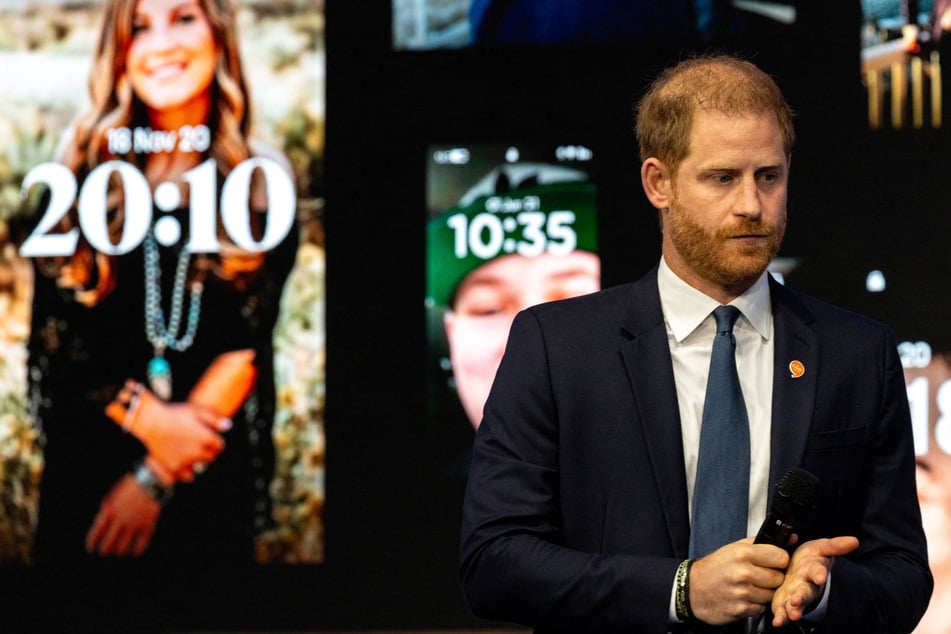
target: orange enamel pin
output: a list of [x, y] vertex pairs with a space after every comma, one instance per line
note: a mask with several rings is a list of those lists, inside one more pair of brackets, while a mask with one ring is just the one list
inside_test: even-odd
[[802, 362], [798, 360], [794, 360], [789, 363], [789, 370], [792, 378], [799, 378], [803, 376], [805, 372], [804, 366]]

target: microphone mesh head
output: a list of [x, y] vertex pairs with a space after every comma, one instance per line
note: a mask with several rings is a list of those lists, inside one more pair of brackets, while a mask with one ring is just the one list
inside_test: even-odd
[[774, 503], [777, 510], [784, 513], [792, 513], [796, 515], [805, 510], [811, 509], [814, 505], [818, 493], [819, 479], [809, 472], [794, 466], [786, 472], [776, 485]]

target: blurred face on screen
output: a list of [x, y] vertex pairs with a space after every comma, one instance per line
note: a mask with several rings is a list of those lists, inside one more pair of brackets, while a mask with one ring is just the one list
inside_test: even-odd
[[922, 514], [922, 520], [928, 540], [929, 563], [934, 573], [941, 573], [941, 580], [947, 580], [951, 570], [951, 496], [951, 457], [939, 444], [936, 432], [939, 425], [945, 393], [951, 379], [951, 363], [942, 355], [936, 355], [926, 368], [905, 368], [905, 380], [909, 384], [916, 380], [926, 380], [929, 390], [928, 395], [929, 411], [927, 452], [917, 457], [917, 476], [918, 496]]
[[928, 538], [928, 547], [929, 563], [934, 573], [940, 572], [946, 575], [951, 571], [951, 510], [951, 457], [936, 449], [917, 459], [918, 498], [921, 508], [923, 524]]
[[[948, 631], [948, 624], [951, 617], [951, 539], [951, 456], [947, 451], [947, 437], [938, 432], [943, 425], [946, 408], [946, 396], [951, 384], [951, 363], [946, 355], [936, 355], [926, 368], [905, 368], [905, 380], [908, 385], [925, 381], [928, 387], [927, 398], [928, 408], [927, 451], [916, 458], [917, 491], [923, 526], [927, 540], [928, 562], [935, 582], [932, 600], [927, 611], [915, 631], [922, 634], [943, 633]], [[939, 441], [939, 435], [944, 438], [944, 448]]]
[[202, 121], [208, 112], [210, 99], [209, 88], [214, 78], [217, 55], [217, 47], [207, 18], [197, 0], [138, 0], [133, 21], [132, 38], [127, 57], [127, 74], [134, 91], [154, 116], [173, 110], [183, 114], [193, 112], [192, 119]]
[[459, 396], [468, 418], [475, 428], [481, 421], [483, 407], [502, 356], [510, 327], [516, 313], [525, 308], [543, 302], [585, 294], [598, 290], [600, 286], [600, 262], [597, 256], [589, 252], [577, 251], [566, 256], [544, 255], [536, 257], [509, 255], [498, 258], [479, 267], [467, 275], [459, 285], [453, 308], [446, 314], [445, 323], [454, 378]]
[[645, 178], [657, 177], [651, 200], [662, 212], [664, 256], [668, 264], [681, 278], [708, 295], [723, 300], [731, 299], [746, 290], [761, 274], [779, 250], [786, 224], [788, 160], [778, 122], [773, 114], [735, 116], [699, 109], [694, 114], [688, 153], [674, 172], [655, 159], [645, 160]]

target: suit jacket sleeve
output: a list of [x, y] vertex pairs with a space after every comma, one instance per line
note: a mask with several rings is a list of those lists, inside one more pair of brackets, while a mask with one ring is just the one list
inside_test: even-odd
[[[818, 474], [822, 482], [818, 504], [803, 532], [806, 538], [853, 534], [861, 541], [858, 551], [835, 562], [827, 615], [820, 631], [911, 632], [927, 607], [933, 584], [927, 562], [926, 545], [917, 501], [913, 439], [904, 378], [894, 338], [889, 330], [879, 324], [875, 332], [860, 330], [865, 337], [864, 350], [849, 355], [873, 369], [868, 373], [856, 365], [851, 366], [852, 377], [839, 384], [835, 377], [825, 389], [838, 392], [820, 397], [816, 418], [837, 418], [838, 429], [812, 429], [803, 460], [803, 467]], [[859, 405], [846, 406], [847, 401], [868, 401], [869, 415], [856, 415]]]
[[[552, 384], [544, 334], [534, 313], [526, 311], [517, 317], [477, 435], [464, 508], [461, 555], [461, 578], [472, 611], [485, 618], [529, 624], [546, 631], [613, 631], [666, 632], [670, 596], [678, 558], [583, 551], [564, 546], [560, 477], [560, 436], [557, 386]], [[587, 532], [600, 534], [602, 526], [587, 526]], [[592, 513], [592, 522], [601, 521]]]

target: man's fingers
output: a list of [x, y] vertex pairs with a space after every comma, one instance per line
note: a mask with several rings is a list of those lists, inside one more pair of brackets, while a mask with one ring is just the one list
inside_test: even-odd
[[769, 589], [771, 595], [773, 590], [777, 588], [783, 583], [785, 576], [784, 572], [780, 569], [764, 568], [754, 570], [751, 582], [755, 587]]
[[750, 562], [759, 567], [783, 570], [788, 566], [790, 559], [789, 554], [783, 549], [773, 545], [759, 544], [761, 545], [754, 545], [751, 553]]
[[857, 549], [859, 545], [859, 541], [856, 537], [850, 536], [842, 536], [829, 539], [830, 552], [823, 553], [827, 556], [842, 556], [850, 553]]
[[833, 557], [847, 555], [859, 547], [859, 541], [856, 537], [850, 536], [841, 536], [832, 538], [819, 539], [809, 543], [812, 551], [810, 554], [826, 557]]
[[809, 592], [807, 584], [801, 584], [798, 589], [788, 593], [785, 600], [781, 599], [779, 594], [775, 595], [772, 604], [772, 608], [774, 615], [773, 623], [774, 627], [780, 627], [786, 624], [790, 621], [795, 621], [802, 618], [803, 611], [802, 607], [806, 600], [805, 593]]
[[824, 586], [828, 578], [829, 572], [829, 568], [816, 562], [814, 565], [810, 566], [805, 575], [807, 580], [815, 585], [820, 587]]
[[785, 610], [782, 606], [776, 607], [775, 605], [773, 610], [774, 614], [773, 622], [772, 623], [773, 627], [781, 627], [788, 623], [788, 618]]

